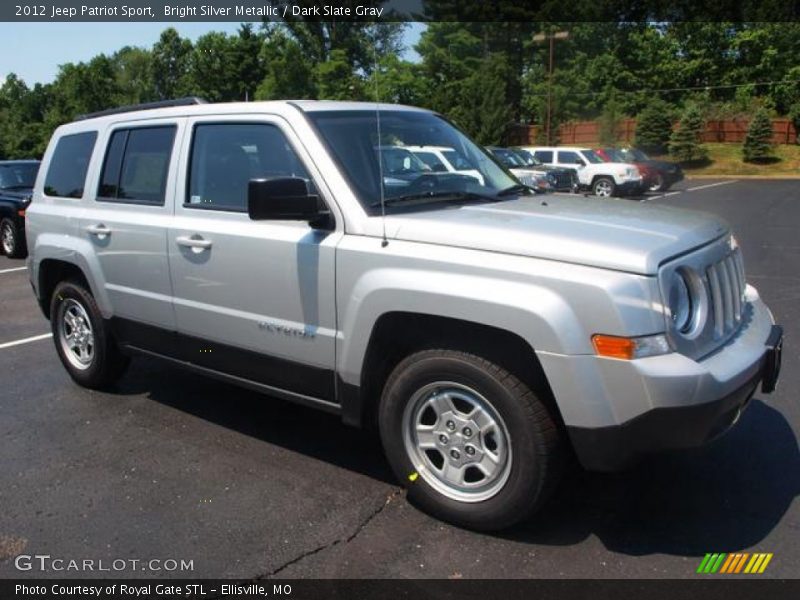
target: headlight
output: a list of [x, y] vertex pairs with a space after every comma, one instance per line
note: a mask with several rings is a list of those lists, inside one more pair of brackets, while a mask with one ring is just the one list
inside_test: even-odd
[[684, 337], [693, 338], [702, 331], [707, 314], [707, 299], [704, 285], [701, 279], [693, 270], [686, 268], [680, 268], [673, 272], [669, 286], [667, 300], [670, 319], [674, 330]]
[[673, 326], [678, 331], [682, 333], [686, 333], [691, 329], [692, 311], [692, 300], [688, 284], [685, 277], [678, 271], [673, 274], [669, 292], [668, 305]]

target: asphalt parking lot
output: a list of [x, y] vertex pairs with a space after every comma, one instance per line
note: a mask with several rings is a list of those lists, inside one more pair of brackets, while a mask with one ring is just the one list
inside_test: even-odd
[[[749, 282], [757, 286], [787, 333], [780, 390], [768, 397], [759, 393], [735, 429], [710, 447], [654, 458], [630, 472], [608, 476], [572, 471], [554, 500], [536, 521], [501, 535], [477, 534], [442, 524], [406, 503], [374, 438], [344, 426], [335, 417], [265, 397], [148, 360], [137, 360], [114, 393], [96, 393], [74, 386], [58, 360], [50, 339], [26, 340], [50, 331], [32, 296], [23, 261], [0, 260], [0, 578], [36, 576], [347, 577], [533, 578], [537, 577], [692, 578], [705, 552], [773, 552], [774, 557], [763, 577], [796, 577], [800, 560], [800, 394], [800, 236], [800, 181], [694, 181], [684, 181], [669, 194], [645, 198], [646, 202], [702, 209], [722, 216], [732, 224], [743, 247]], [[12, 557], [22, 553], [73, 559], [193, 560], [193, 571], [95, 573], [16, 571]]]

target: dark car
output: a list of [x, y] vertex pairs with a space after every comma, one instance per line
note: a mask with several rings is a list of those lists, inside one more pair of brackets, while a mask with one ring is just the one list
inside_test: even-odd
[[[494, 156], [507, 168], [514, 172], [518, 177], [523, 173], [528, 173], [544, 179], [547, 183], [548, 187], [547, 191], [574, 191], [577, 186], [577, 173], [574, 169], [544, 165], [530, 153], [518, 148], [511, 148], [490, 146], [486, 149]], [[531, 186], [538, 191], [543, 191], [537, 186]]]
[[25, 210], [30, 202], [33, 188], [40, 163], [34, 160], [15, 160], [11, 161], [0, 161], [0, 247], [3, 253], [12, 258], [20, 258], [26, 256], [27, 252], [25, 236]]
[[623, 148], [603, 148], [595, 150], [605, 160], [631, 163], [637, 166], [642, 174], [647, 190], [663, 192], [668, 190], [675, 183], [684, 179], [684, 174], [680, 166], [674, 163], [652, 159], [643, 151], [637, 148], [627, 147]]
[[553, 176], [555, 182], [553, 187], [557, 191], [576, 191], [578, 186], [577, 170], [573, 168], [552, 166], [546, 165], [534, 156], [530, 151], [520, 148], [510, 148], [524, 163], [527, 167], [545, 171]]

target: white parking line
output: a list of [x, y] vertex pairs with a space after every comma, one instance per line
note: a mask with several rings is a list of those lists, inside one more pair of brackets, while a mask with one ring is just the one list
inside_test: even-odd
[[4, 349], [24, 344], [51, 338], [53, 334], [50, 333], [40, 335], [22, 339], [4, 343], [0, 344], [0, 349]]
[[640, 202], [646, 202], [650, 200], [659, 199], [679, 194], [683, 193], [683, 191], [673, 191], [669, 192], [655, 196], [646, 196], [641, 199]]
[[694, 191], [724, 185], [730, 184], [738, 182], [738, 180], [728, 180], [724, 181], [689, 188], [685, 191]]
[[0, 274], [15, 272], [22, 271], [27, 269], [27, 267], [18, 267], [16, 268], [12, 268], [1, 270], [0, 269]]

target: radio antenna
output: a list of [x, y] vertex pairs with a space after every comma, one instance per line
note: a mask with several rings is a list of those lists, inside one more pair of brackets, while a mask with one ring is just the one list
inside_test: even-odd
[[375, 70], [375, 98], [376, 116], [377, 138], [378, 161], [379, 171], [379, 180], [381, 215], [382, 238], [381, 247], [388, 247], [388, 240], [386, 232], [386, 219], [385, 202], [384, 179], [382, 153], [382, 139], [381, 128], [380, 105], [379, 80], [380, 68], [377, 53], [377, 48], [373, 47]]

